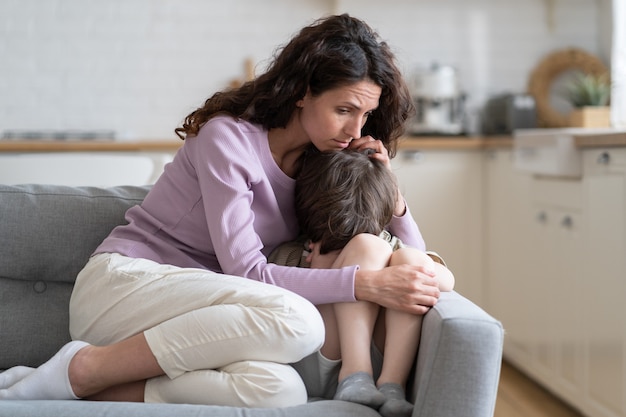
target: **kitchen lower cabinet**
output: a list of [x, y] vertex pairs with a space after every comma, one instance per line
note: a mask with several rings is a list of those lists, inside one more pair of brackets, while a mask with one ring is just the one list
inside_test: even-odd
[[495, 317], [502, 321], [506, 334], [504, 341], [506, 354], [511, 361], [517, 363], [529, 363], [532, 355], [528, 341], [533, 337], [535, 330], [530, 317], [532, 310], [527, 302], [535, 296], [535, 291], [529, 283], [529, 279], [534, 279], [532, 273], [533, 268], [529, 268], [528, 244], [531, 240], [530, 233], [530, 176], [518, 172], [513, 169], [512, 151], [507, 149], [487, 151], [485, 163], [486, 170], [485, 181], [485, 268], [486, 275], [485, 296], [486, 309]]
[[607, 417], [626, 416], [626, 148], [600, 150], [588, 150], [583, 153], [586, 219], [587, 227], [584, 250], [581, 255], [581, 264], [584, 286], [581, 291], [584, 301], [579, 308], [584, 312], [581, 329], [584, 336], [584, 352], [583, 361], [586, 377], [584, 411], [591, 416]]
[[583, 245], [582, 196], [582, 181], [553, 180], [542, 178], [533, 178], [531, 185], [531, 192], [533, 204], [530, 214], [531, 222], [531, 245], [526, 249], [529, 256], [529, 281], [536, 294], [529, 300], [531, 308], [531, 326], [534, 330], [534, 335], [530, 339], [530, 348], [533, 354], [528, 367], [529, 373], [548, 383], [552, 391], [565, 398], [577, 398], [583, 391], [583, 374], [580, 359], [582, 351], [582, 338], [580, 325], [582, 321], [581, 272], [580, 264]]
[[583, 170], [581, 179], [534, 175], [514, 169], [512, 149], [475, 151], [401, 151], [392, 163], [406, 199], [430, 249], [441, 252], [456, 273], [458, 290], [475, 301], [503, 323], [505, 330], [504, 356], [507, 360], [588, 417], [626, 417], [626, 148], [589, 148], [582, 151]]
[[486, 200], [485, 268], [487, 275], [485, 282], [486, 309], [503, 323], [505, 330], [505, 358], [557, 395], [589, 417], [626, 417], [626, 148], [621, 148], [583, 150], [583, 178], [571, 179], [531, 175], [514, 171], [509, 150], [490, 151], [486, 160], [485, 191]]
[[580, 333], [579, 294], [580, 279], [579, 254], [582, 250], [582, 184], [580, 180], [567, 180], [537, 177], [514, 170], [511, 150], [497, 150], [488, 152], [486, 179], [486, 234], [485, 245], [487, 280], [486, 288], [487, 310], [502, 322], [506, 332], [504, 356], [512, 363], [563, 397], [580, 395], [583, 383], [582, 366], [578, 360], [582, 350], [582, 337]]
[[480, 305], [483, 298], [483, 267], [482, 256], [483, 226], [483, 168], [484, 154], [482, 150], [419, 150], [400, 150], [392, 165], [412, 214], [419, 226], [428, 248], [441, 254], [455, 275], [456, 281], [455, 289]]

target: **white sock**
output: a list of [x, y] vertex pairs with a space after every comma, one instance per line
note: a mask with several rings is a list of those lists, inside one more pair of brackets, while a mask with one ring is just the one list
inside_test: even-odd
[[0, 389], [4, 389], [10, 387], [33, 372], [36, 369], [34, 368], [23, 366], [16, 366], [0, 373]]
[[67, 344], [63, 347], [48, 361], [36, 369], [18, 382], [8, 388], [0, 390], [0, 400], [51, 400], [78, 399], [71, 387], [69, 380], [68, 372], [69, 364], [71, 360], [79, 350], [88, 345], [87, 343], [80, 341], [74, 341]]

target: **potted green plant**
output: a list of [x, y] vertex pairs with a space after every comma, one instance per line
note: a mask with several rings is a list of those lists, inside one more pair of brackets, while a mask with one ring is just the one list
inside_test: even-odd
[[570, 125], [576, 127], [610, 127], [610, 110], [609, 106], [610, 94], [611, 89], [609, 79], [606, 74], [599, 75], [578, 73], [567, 87], [568, 99], [570, 103], [574, 106], [574, 110], [570, 114]]

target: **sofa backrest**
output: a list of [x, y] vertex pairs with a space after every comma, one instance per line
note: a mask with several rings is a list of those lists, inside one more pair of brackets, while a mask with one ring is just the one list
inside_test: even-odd
[[38, 366], [69, 340], [68, 305], [74, 280], [94, 250], [115, 226], [126, 223], [124, 216], [127, 209], [142, 202], [149, 187], [121, 186], [111, 188], [75, 187], [48, 185], [0, 185], [0, 370], [16, 365]]

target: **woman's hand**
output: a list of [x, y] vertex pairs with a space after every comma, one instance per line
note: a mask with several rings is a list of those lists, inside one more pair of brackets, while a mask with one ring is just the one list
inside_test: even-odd
[[355, 281], [355, 295], [358, 300], [369, 301], [391, 309], [421, 315], [426, 313], [431, 307], [435, 305], [440, 295], [437, 281], [434, 277], [434, 271], [430, 270], [423, 266], [414, 266], [404, 265], [390, 266], [378, 271], [357, 270]]
[[353, 139], [349, 147], [351, 149], [360, 150], [371, 149], [375, 151], [375, 153], [371, 154], [370, 157], [381, 161], [391, 170], [391, 162], [389, 156], [388, 151], [385, 147], [382, 141], [374, 139], [370, 136], [366, 136], [357, 139]]

